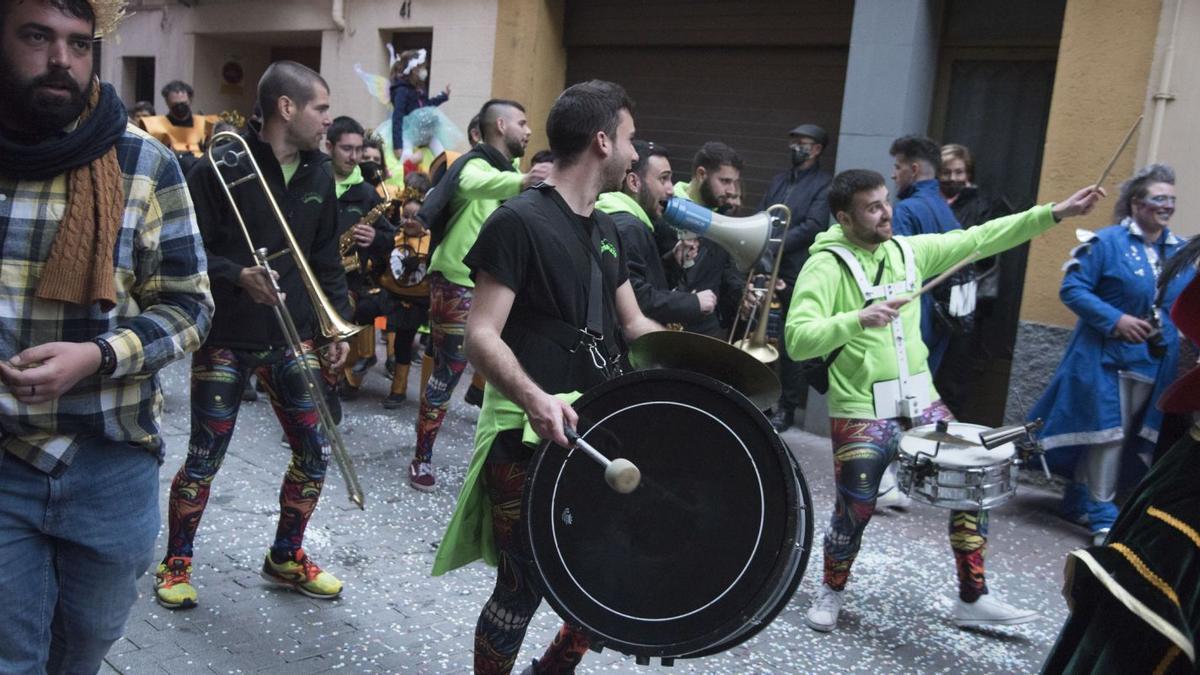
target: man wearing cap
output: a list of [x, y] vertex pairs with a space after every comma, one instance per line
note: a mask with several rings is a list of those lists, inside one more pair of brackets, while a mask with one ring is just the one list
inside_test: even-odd
[[[789, 131], [791, 167], [775, 176], [760, 202], [759, 211], [780, 202], [791, 210], [791, 224], [783, 243], [783, 256], [779, 270], [779, 278], [784, 286], [776, 293], [781, 305], [781, 316], [786, 316], [796, 278], [809, 256], [809, 248], [813, 243], [817, 234], [828, 228], [830, 216], [827, 198], [831, 175], [819, 167], [820, 157], [828, 142], [828, 134], [823, 128], [814, 124], [802, 124]], [[793, 425], [795, 409], [803, 403], [806, 386], [800, 366], [781, 349], [780, 372], [782, 392], [771, 421], [776, 430], [781, 432]], [[778, 237], [780, 233], [775, 231], [772, 237]]]

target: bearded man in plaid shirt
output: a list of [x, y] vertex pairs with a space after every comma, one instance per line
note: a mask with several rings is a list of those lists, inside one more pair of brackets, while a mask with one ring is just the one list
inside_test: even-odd
[[202, 344], [213, 310], [202, 244], [187, 189], [173, 153], [130, 125], [114, 89], [93, 76], [93, 36], [113, 30], [123, 10], [121, 0], [0, 0], [0, 598], [0, 672], [95, 673], [109, 647], [119, 637], [137, 594], [134, 582], [150, 565], [159, 524], [158, 469], [163, 454], [159, 425], [163, 402], [156, 371]]

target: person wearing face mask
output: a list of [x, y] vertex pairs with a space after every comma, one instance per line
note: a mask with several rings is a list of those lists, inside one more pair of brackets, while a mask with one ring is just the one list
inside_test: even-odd
[[[415, 149], [405, 137], [404, 130], [404, 118], [417, 110], [429, 106], [439, 106], [448, 100], [451, 89], [449, 83], [437, 96], [429, 97], [427, 91], [428, 70], [427, 53], [424, 49], [403, 51], [392, 66], [390, 80], [390, 95], [393, 107], [391, 120], [392, 130], [392, 146], [394, 155], [402, 164], [414, 155]], [[435, 136], [428, 147], [435, 157], [445, 150]]]
[[[971, 321], [959, 321], [959, 330], [950, 337], [942, 363], [935, 377], [935, 384], [950, 408], [969, 418], [972, 404], [979, 399], [971, 395], [978, 390], [977, 384], [983, 380], [986, 360], [997, 354], [1011, 358], [1011, 342], [1004, 346], [995, 336], [1015, 329], [1021, 300], [1010, 293], [1002, 294], [999, 289], [1016, 287], [1023, 283], [1028, 243], [971, 264], [976, 283], [976, 310]], [[970, 150], [961, 144], [946, 144], [941, 147], [941, 166], [939, 172], [940, 193], [963, 228], [969, 228], [1012, 213], [1014, 209], [1003, 196], [989, 193], [975, 184], [975, 160]], [[934, 290], [934, 298], [948, 304], [952, 290], [948, 285]]]
[[185, 175], [202, 155], [207, 144], [219, 119], [217, 115], [194, 115], [192, 108], [194, 89], [188, 84], [178, 79], [166, 84], [161, 91], [167, 110], [167, 115], [147, 116], [138, 119], [139, 126], [160, 142], [175, 152]]
[[[667, 149], [659, 144], [638, 140], [633, 142], [638, 158], [632, 165], [619, 191], [602, 193], [596, 203], [596, 209], [610, 215], [616, 224], [621, 246], [627, 255], [629, 278], [640, 308], [647, 317], [664, 324], [673, 323], [685, 324], [695, 322], [716, 309], [716, 294], [707, 289], [694, 293], [670, 289], [655, 240], [656, 222], [661, 218], [665, 204], [672, 191], [672, 172]], [[679, 241], [675, 247], [686, 248], [685, 242]]]
[[[781, 305], [781, 316], [786, 316], [796, 278], [809, 256], [809, 249], [818, 234], [829, 228], [830, 216], [827, 195], [832, 176], [821, 168], [819, 160], [828, 142], [828, 134], [823, 128], [814, 124], [801, 124], [788, 132], [791, 167], [775, 176], [759, 204], [760, 211], [780, 202], [791, 210], [791, 223], [782, 245], [783, 257], [778, 271], [782, 285], [776, 295]], [[807, 387], [800, 364], [792, 360], [783, 349], [779, 363], [782, 392], [772, 418], [772, 426], [781, 432], [793, 426], [796, 409], [804, 404]]]
[[1115, 224], [1094, 232], [1080, 231], [1083, 243], [1071, 251], [1059, 296], [1079, 318], [1063, 358], [1043, 396], [1029, 412], [1030, 419], [1045, 419], [1041, 440], [1049, 467], [1069, 480], [1060, 509], [1062, 517], [1088, 527], [1096, 544], [1101, 543], [1116, 520], [1118, 509], [1114, 502], [1119, 479], [1136, 480], [1150, 461], [1163, 415], [1156, 403], [1176, 375], [1180, 336], [1167, 310], [1194, 275], [1194, 269], [1185, 270], [1160, 289], [1155, 289], [1165, 264], [1185, 243], [1167, 228], [1175, 209], [1175, 173], [1169, 166], [1154, 163], [1123, 183], [1114, 211]]

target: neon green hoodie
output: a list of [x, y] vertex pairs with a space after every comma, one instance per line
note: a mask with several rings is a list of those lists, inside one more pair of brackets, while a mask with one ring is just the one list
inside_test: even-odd
[[350, 174], [346, 178], [335, 181], [335, 188], [336, 196], [339, 200], [348, 189], [364, 181], [360, 168], [356, 165]]
[[[829, 369], [828, 405], [830, 417], [874, 419], [873, 383], [899, 378], [898, 367], [890, 327], [863, 329], [857, 316], [865, 302], [857, 284], [833, 254], [817, 255], [835, 245], [849, 249], [859, 261], [869, 279], [873, 280], [881, 260], [886, 261], [881, 284], [903, 281], [906, 269], [898, 246], [888, 242], [870, 252], [851, 243], [845, 236], [841, 225], [836, 224], [818, 236], [810, 250], [811, 256], [797, 277], [785, 326], [785, 341], [789, 355], [795, 361], [826, 356], [839, 346], [845, 346]], [[1007, 250], [1047, 230], [1055, 225], [1049, 203], [966, 230], [906, 237], [915, 257], [917, 282], [934, 277], [977, 250], [985, 257]], [[921, 302], [909, 302], [900, 309], [910, 375], [928, 371], [928, 351], [920, 337]], [[939, 399], [931, 384], [930, 401]]]
[[433, 252], [428, 271], [442, 273], [448, 281], [463, 287], [474, 287], [470, 272], [463, 260], [475, 242], [484, 222], [500, 205], [501, 201], [515, 196], [520, 193], [523, 176], [520, 172], [499, 171], [485, 159], [477, 157], [468, 161], [461, 169], [456, 192], [453, 196], [451, 206], [454, 214], [448, 223], [445, 237]]
[[630, 196], [622, 192], [607, 192], [599, 195], [595, 204], [595, 208], [600, 211], [609, 214], [624, 212], [631, 214], [640, 220], [653, 232], [654, 227], [652, 222], [642, 207]]

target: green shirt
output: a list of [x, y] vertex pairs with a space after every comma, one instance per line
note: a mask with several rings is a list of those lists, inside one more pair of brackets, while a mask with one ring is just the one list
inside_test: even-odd
[[[837, 224], [819, 235], [810, 250], [811, 256], [797, 277], [785, 326], [785, 341], [789, 355], [795, 361], [826, 356], [840, 346], [845, 346], [829, 369], [828, 405], [830, 417], [874, 419], [873, 383], [899, 378], [898, 365], [890, 327], [862, 328], [857, 316], [865, 302], [857, 283], [833, 254], [817, 255], [835, 245], [849, 249], [858, 260], [871, 280], [882, 259], [885, 265], [881, 285], [904, 280], [905, 267], [898, 245], [886, 242], [871, 252], [853, 245], [844, 235], [842, 226]], [[978, 249], [983, 258], [1013, 247], [1055, 226], [1050, 205], [1042, 205], [965, 230], [905, 237], [914, 254], [918, 282], [938, 275]], [[917, 300], [900, 307], [910, 375], [928, 371], [928, 349], [920, 338], [921, 303]], [[930, 401], [939, 398], [931, 385]]]
[[475, 158], [468, 161], [461, 170], [456, 192], [451, 201], [451, 207], [454, 213], [448, 223], [446, 235], [435, 250], [430, 261], [429, 272], [439, 272], [449, 281], [458, 285], [473, 288], [474, 284], [470, 277], [470, 273], [463, 260], [475, 241], [484, 222], [500, 204], [502, 200], [513, 197], [520, 193], [523, 174], [517, 172], [499, 171], [484, 158]]
[[280, 164], [284, 180], [285, 186], [289, 185], [298, 168], [300, 163], [298, 158], [289, 164]]
[[[335, 188], [336, 196], [339, 200], [347, 190], [364, 181], [360, 168], [356, 165], [351, 173], [343, 179], [338, 179], [335, 183]], [[285, 173], [285, 179], [290, 181], [290, 176]], [[294, 174], [295, 167], [293, 166], [291, 170]]]
[[642, 207], [630, 196], [622, 192], [609, 192], [600, 194], [594, 207], [599, 211], [610, 214], [621, 212], [625, 212], [635, 216], [641, 221], [653, 232], [654, 227], [652, 222]]

